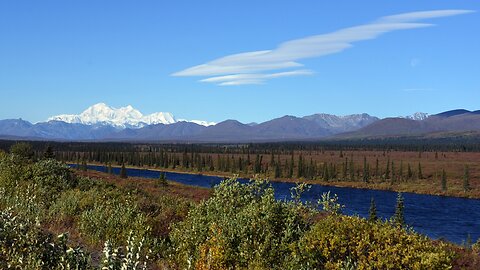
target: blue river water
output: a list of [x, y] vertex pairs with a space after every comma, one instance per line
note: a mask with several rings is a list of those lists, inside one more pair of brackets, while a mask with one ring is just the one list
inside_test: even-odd
[[[459, 244], [466, 240], [469, 234], [474, 242], [480, 237], [480, 200], [408, 193], [403, 193], [405, 209], [405, 222], [416, 231], [435, 239], [444, 239]], [[315, 201], [319, 199], [322, 193], [330, 191], [331, 194], [338, 194], [340, 204], [345, 205], [344, 213], [350, 215], [358, 215], [367, 218], [371, 197], [376, 201], [377, 215], [383, 219], [389, 218], [393, 215], [397, 196], [397, 192], [341, 187], [334, 187], [315, 184], [301, 196], [303, 201]], [[165, 172], [168, 180], [188, 185], [210, 188], [221, 182], [224, 178], [220, 177], [182, 173]], [[277, 199], [290, 199], [290, 190], [294, 185], [293, 183], [271, 182], [272, 187], [274, 188]], [[160, 171], [140, 169], [127, 169], [128, 176], [159, 179]], [[97, 166], [89, 165], [87, 169], [105, 172], [105, 166]], [[113, 173], [118, 174], [121, 169], [113, 167]], [[247, 179], [240, 179], [241, 182], [247, 182]]]

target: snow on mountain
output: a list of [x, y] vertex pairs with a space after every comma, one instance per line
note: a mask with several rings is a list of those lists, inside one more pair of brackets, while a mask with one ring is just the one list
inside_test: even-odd
[[427, 119], [430, 116], [428, 115], [430, 114], [421, 112], [418, 112], [414, 113], [414, 114], [402, 117], [402, 118], [406, 118], [407, 119], [419, 121]]
[[324, 128], [338, 132], [344, 132], [358, 129], [379, 120], [379, 118], [370, 115], [365, 113], [361, 114], [356, 114], [341, 116], [334, 115], [322, 113], [312, 115], [303, 117], [305, 119], [310, 120], [315, 122]]
[[200, 120], [192, 120], [178, 119], [177, 123], [178, 122], [189, 122], [204, 126], [209, 127], [207, 126], [212, 126], [217, 124], [216, 122], [212, 122]]
[[141, 128], [148, 125], [161, 124], [172, 124], [181, 121], [191, 122], [205, 126], [213, 125], [216, 123], [197, 120], [187, 121], [189, 120], [176, 120], [172, 114], [167, 112], [160, 112], [144, 115], [139, 111], [129, 105], [125, 107], [117, 108], [111, 107], [104, 103], [98, 103], [88, 108], [78, 115], [68, 114], [60, 115], [51, 117], [46, 121], [60, 121], [68, 123], [76, 123], [88, 125], [94, 125], [98, 124], [109, 125], [118, 128]]

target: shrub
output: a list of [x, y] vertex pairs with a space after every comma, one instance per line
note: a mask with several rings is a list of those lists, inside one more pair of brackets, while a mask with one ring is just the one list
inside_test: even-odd
[[28, 160], [32, 160], [34, 156], [34, 152], [32, 147], [30, 144], [23, 142], [19, 142], [21, 143], [16, 143], [10, 147], [10, 153], [15, 156], [21, 159], [26, 161]]
[[185, 220], [175, 225], [170, 236], [174, 247], [173, 253], [181, 268], [216, 269], [239, 268], [263, 268], [267, 269], [280, 268], [289, 260], [290, 249], [289, 245], [297, 241], [309, 226], [302, 215], [304, 212], [301, 205], [279, 201], [275, 200], [273, 188], [263, 181], [253, 181], [248, 184], [241, 184], [235, 179], [228, 179], [215, 187], [212, 197], [192, 209]]
[[[91, 197], [89, 192], [83, 192], [79, 190], [69, 190], [62, 193], [58, 199], [50, 206], [49, 211], [51, 219], [61, 220], [67, 217], [71, 217], [76, 216], [82, 213], [88, 206], [82, 203], [84, 201], [88, 201]], [[91, 201], [92, 207], [94, 202], [95, 201]]]
[[29, 165], [21, 160], [17, 159], [12, 155], [8, 155], [2, 152], [0, 155], [0, 186], [8, 190], [12, 190], [16, 189], [19, 183], [31, 177], [31, 171]]
[[98, 243], [110, 240], [115, 246], [126, 241], [128, 237], [128, 233], [131, 231], [135, 232], [135, 237], [140, 238], [144, 237], [149, 229], [147, 223], [147, 217], [140, 211], [135, 203], [133, 203], [131, 198], [111, 198], [103, 200], [97, 200], [92, 208], [83, 212], [80, 217], [79, 223], [80, 233], [93, 243]]
[[54, 269], [90, 269], [89, 256], [80, 248], [67, 247], [67, 235], [63, 234], [55, 238], [51, 235], [45, 233], [33, 222], [15, 215], [8, 209], [0, 212], [0, 269], [43, 269], [47, 270]]
[[147, 269], [147, 264], [148, 256], [144, 256], [142, 252], [143, 250], [145, 238], [139, 240], [134, 237], [132, 231], [128, 238], [126, 248], [113, 248], [110, 242], [106, 241], [104, 245], [103, 252], [102, 263], [101, 261], [102, 270], [143, 270]]
[[55, 196], [62, 191], [73, 188], [77, 185], [78, 182], [76, 178], [72, 173], [69, 167], [64, 164], [52, 159], [45, 159], [47, 160], [42, 160], [34, 164], [32, 170], [33, 178], [32, 176], [32, 181], [37, 184], [44, 188], [49, 194]]
[[330, 216], [321, 220], [312, 227], [311, 231], [305, 234], [298, 243], [294, 261], [302, 269], [340, 269], [348, 259], [350, 264], [355, 263], [359, 269], [450, 269], [453, 254], [447, 250], [445, 245], [441, 243], [435, 244], [426, 237], [406, 230], [400, 227], [396, 227], [380, 222], [370, 222], [359, 217], [337, 216]]

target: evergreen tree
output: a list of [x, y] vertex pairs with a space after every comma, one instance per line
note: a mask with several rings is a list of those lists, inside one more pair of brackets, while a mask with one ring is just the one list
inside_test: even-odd
[[164, 187], [168, 186], [168, 183], [166, 177], [166, 173], [164, 172], [160, 172], [158, 183], [159, 186]]
[[301, 154], [300, 154], [298, 162], [297, 177], [300, 178], [304, 176], [304, 169], [303, 158]]
[[404, 227], [405, 226], [404, 211], [404, 200], [402, 194], [399, 192], [397, 196], [395, 211], [394, 215], [392, 218], [392, 223], [396, 226], [400, 227]]
[[385, 180], [390, 178], [390, 160], [388, 157], [387, 161], [385, 173], [385, 177], [384, 178]]
[[127, 176], [128, 178], [127, 173], [124, 163], [122, 163], [122, 164], [119, 175], [121, 179], [122, 178], [127, 178]]
[[354, 164], [352, 156], [350, 159], [349, 169], [350, 179], [351, 181], [355, 181], [355, 169]]
[[395, 170], [394, 161], [392, 161], [391, 164], [391, 173], [392, 171], [391, 179], [391, 183], [392, 185], [395, 181], [396, 176], [395, 174]]
[[294, 166], [294, 159], [293, 152], [291, 158], [290, 162], [288, 174], [289, 178], [293, 178]]
[[281, 174], [280, 166], [279, 162], [276, 162], [274, 166], [274, 178], [280, 178]]
[[464, 169], [463, 184], [464, 192], [468, 192], [466, 191], [470, 190], [470, 182], [469, 184], [470, 177], [469, 168], [467, 164], [466, 166], [465, 164]]
[[441, 181], [442, 191], [445, 192], [447, 191], [447, 182], [446, 173], [444, 169], [442, 169], [442, 176]]
[[328, 181], [330, 178], [328, 167], [327, 163], [325, 162], [324, 161], [323, 168], [323, 179], [324, 181]]
[[342, 170], [342, 178], [343, 180], [347, 180], [347, 176], [348, 172], [347, 173], [348, 169], [347, 171], [348, 163], [348, 158], [345, 158], [345, 162], [343, 163]]
[[423, 176], [421, 163], [419, 161], [418, 166], [418, 179], [422, 179], [424, 178]]
[[374, 222], [378, 220], [377, 212], [376, 207], [375, 201], [373, 197], [372, 196], [369, 211], [369, 215], [368, 219], [370, 222]]
[[378, 178], [379, 172], [379, 162], [378, 158], [376, 158], [375, 173], [375, 177]]
[[411, 168], [410, 163], [408, 163], [407, 170], [407, 179], [412, 180], [413, 176], [413, 172]]
[[400, 165], [398, 176], [399, 180], [402, 181], [404, 180], [404, 175], [403, 160], [402, 162], [401, 160]]
[[55, 158], [55, 154], [54, 154], [52, 146], [48, 145], [50, 146], [47, 146], [45, 151], [43, 155], [45, 159], [53, 159]]
[[369, 181], [369, 172], [366, 158], [364, 155], [363, 174], [363, 182], [368, 183]]
[[81, 170], [83, 171], [87, 171], [88, 167], [85, 158], [82, 162]]

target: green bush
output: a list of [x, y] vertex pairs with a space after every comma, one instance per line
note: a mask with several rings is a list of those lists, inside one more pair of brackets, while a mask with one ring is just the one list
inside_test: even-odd
[[67, 245], [67, 235], [63, 234], [55, 238], [52, 235], [44, 233], [34, 222], [22, 218], [13, 214], [9, 209], [0, 212], [0, 269], [43, 269], [47, 270], [56, 269], [90, 269], [89, 257], [82, 249], [69, 247]]
[[[93, 207], [94, 201], [96, 199], [91, 197], [91, 192], [84, 192], [76, 189], [74, 190], [70, 190], [63, 192], [55, 202], [50, 206], [49, 211], [51, 219], [62, 220], [67, 217], [74, 217], [80, 215], [83, 211], [89, 207]], [[95, 195], [99, 195], [97, 192]]]
[[132, 231], [135, 233], [134, 237], [141, 238], [146, 236], [149, 229], [147, 222], [147, 216], [141, 212], [131, 198], [110, 198], [103, 200], [98, 198], [93, 207], [83, 212], [80, 216], [79, 223], [79, 227], [81, 234], [93, 243], [98, 243], [110, 240], [114, 245], [118, 245], [123, 242], [127, 241], [129, 232]]
[[261, 268], [265, 269], [280, 268], [289, 260], [290, 250], [289, 245], [296, 242], [309, 227], [304, 216], [300, 205], [277, 201], [274, 197], [274, 191], [266, 182], [256, 181], [244, 185], [239, 183], [236, 179], [229, 179], [214, 188], [213, 196], [192, 209], [184, 221], [177, 224], [172, 231], [171, 237], [174, 248], [173, 254], [181, 268], [193, 268], [200, 269]]
[[0, 187], [4, 188], [10, 191], [16, 189], [19, 183], [23, 182], [27, 179], [31, 178], [31, 171], [30, 164], [26, 163], [23, 161], [18, 159], [12, 155], [8, 155], [0, 151]]
[[399, 227], [395, 227], [383, 222], [369, 222], [359, 217], [339, 216], [329, 216], [318, 221], [309, 232], [304, 235], [297, 245], [294, 255], [296, 259], [292, 261], [301, 269], [340, 269], [347, 260], [356, 264], [358, 269], [450, 269], [453, 254], [446, 249], [444, 244], [440, 243], [435, 244], [426, 237]]
[[47, 159], [34, 163], [32, 170], [32, 181], [42, 187], [51, 195], [56, 196], [61, 192], [65, 190], [74, 188], [78, 184], [78, 180], [72, 172], [70, 168], [64, 164], [52, 159]]

